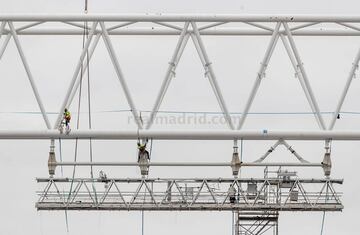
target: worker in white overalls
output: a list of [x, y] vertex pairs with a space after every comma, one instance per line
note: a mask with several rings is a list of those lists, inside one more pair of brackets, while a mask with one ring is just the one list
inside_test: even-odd
[[150, 155], [148, 151], [146, 149], [146, 143], [142, 143], [138, 142], [137, 144], [138, 148], [138, 162], [140, 166], [141, 174], [143, 176], [148, 175], [148, 172], [149, 168], [148, 164], [150, 160]]
[[139, 141], [137, 145], [138, 147], [138, 162], [141, 162], [139, 161], [143, 159], [141, 158], [144, 158], [148, 160], [150, 160], [149, 152], [146, 149], [146, 142], [145, 144], [141, 144]]
[[228, 190], [229, 200], [231, 204], [234, 204], [236, 200], [236, 190], [233, 184], [230, 184], [230, 186]]

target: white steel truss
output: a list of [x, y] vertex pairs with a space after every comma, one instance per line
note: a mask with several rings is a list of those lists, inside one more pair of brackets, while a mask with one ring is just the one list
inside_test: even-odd
[[[341, 211], [343, 206], [340, 200], [341, 195], [335, 191], [334, 184], [342, 184], [342, 180], [328, 179], [300, 179], [296, 178], [290, 179], [275, 178], [253, 179], [164, 179], [107, 179], [102, 178], [92, 179], [46, 178], [37, 178], [38, 182], [45, 186], [43, 191], [38, 192], [39, 200], [36, 204], [37, 210], [221, 210], [246, 211]], [[231, 203], [229, 186], [235, 188], [236, 192], [235, 201]], [[74, 183], [71, 191], [67, 188]], [[96, 193], [90, 185], [95, 185]]]
[[[9, 41], [13, 37], [21, 58], [47, 129], [56, 128], [59, 124], [63, 108], [69, 106], [78, 88], [81, 74], [79, 68], [87, 69], [87, 64], [84, 60], [87, 51], [90, 59], [100, 39], [103, 39], [108, 52], [138, 129], [151, 129], [153, 121], [157, 114], [180, 59], [189, 39], [192, 39], [216, 98], [230, 130], [241, 129], [244, 124], [271, 57], [279, 38], [281, 39], [307, 99], [310, 107], [321, 130], [332, 130], [335, 124], [357, 68], [360, 58], [360, 48], [356, 56], [329, 126], [325, 125], [321, 112], [294, 39], [297, 35], [308, 36], [360, 36], [359, 17], [353, 16], [275, 15], [153, 15], [95, 15], [91, 14], [79, 15], [14, 15], [0, 15], [0, 37], [5, 36], [0, 49], [0, 59], [6, 49]], [[43, 103], [21, 45], [19, 35], [78, 35], [83, 33], [83, 22], [91, 22], [92, 26], [88, 28], [89, 34], [61, 106], [56, 122], [51, 126]], [[112, 44], [112, 39], [108, 35], [173, 35], [179, 37], [159, 92], [155, 100], [149, 121], [145, 127], [142, 123], [139, 114], [128, 87]], [[205, 47], [202, 41], [203, 37], [213, 35], [231, 36], [248, 35], [271, 36], [252, 89], [237, 127], [232, 122], [227, 106]], [[58, 22], [62, 26], [51, 28], [43, 26], [50, 22]], [[135, 25], [142, 22], [149, 23], [149, 28], [140, 28]], [[226, 27], [227, 25], [236, 22], [243, 24], [239, 26]], [[313, 28], [321, 24], [322, 28]]]
[[[360, 140], [360, 130], [338, 131], [333, 130], [360, 60], [360, 48], [355, 57], [329, 126], [325, 123], [296, 43], [296, 36], [360, 36], [360, 16], [272, 15], [168, 15], [164, 14], [130, 15], [105, 15], [89, 14], [67, 15], [0, 15], [0, 60], [4, 54], [9, 42], [13, 38], [47, 129], [22, 131], [0, 130], [0, 139], [51, 139], [49, 163], [49, 173], [53, 176], [56, 166], [136, 166], [144, 167], [157, 166], [226, 166], [232, 168], [235, 179], [149, 179], [144, 176], [140, 179], [94, 178], [40, 178], [36, 181], [45, 188], [38, 193], [40, 199], [36, 204], [37, 210], [217, 210], [232, 211], [237, 212], [237, 234], [263, 234], [268, 227], [277, 227], [278, 215], [280, 211], [340, 211], [344, 208], [340, 200], [341, 194], [336, 192], [334, 186], [343, 182], [329, 178], [331, 165], [330, 154], [330, 140]], [[143, 139], [188, 140], [234, 140], [234, 161], [222, 163], [154, 162], [139, 163], [123, 162], [56, 162], [54, 150], [54, 139]], [[64, 108], [70, 106], [76, 94], [89, 63], [102, 38], [136, 125], [135, 130], [72, 130], [70, 134], [60, 133], [57, 129], [61, 121]], [[228, 130], [153, 130], [152, 125], [159, 111], [183, 53], [191, 38], [214, 95], [227, 124]], [[319, 129], [310, 131], [242, 130], [279, 39], [282, 42]], [[27, 35], [83, 35], [86, 22], [91, 26], [86, 28], [89, 32], [78, 60], [55, 122], [50, 123], [35, 81], [21, 44], [21, 38]], [[177, 37], [177, 42], [164, 75], [162, 83], [151, 110], [149, 121], [145, 126], [142, 122], [141, 116], [129, 89], [114, 48], [112, 35], [152, 35]], [[269, 37], [269, 41], [259, 68], [254, 76], [255, 80], [238, 123], [233, 123], [213, 66], [203, 41], [203, 37], [218, 36], [247, 36], [249, 35]], [[273, 178], [249, 179], [236, 177], [240, 167], [258, 166], [323, 167], [327, 179]], [[322, 163], [309, 163], [288, 144], [286, 140], [326, 140], [326, 153]], [[254, 162], [240, 162], [237, 150], [237, 143], [240, 140], [277, 140], [264, 155]], [[301, 163], [268, 163], [262, 162], [280, 145], [285, 146]], [[230, 201], [229, 185], [238, 192]], [[146, 27], [138, 27], [138, 23], [146, 23]], [[47, 25], [54, 22], [58, 23], [57, 27]], [[247, 221], [253, 222], [248, 226]]]

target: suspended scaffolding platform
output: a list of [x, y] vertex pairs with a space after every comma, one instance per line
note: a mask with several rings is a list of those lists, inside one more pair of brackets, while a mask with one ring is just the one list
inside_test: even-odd
[[[37, 178], [37, 182], [42, 186], [46, 185], [43, 190], [38, 192], [39, 199], [35, 206], [39, 210], [131, 210], [196, 211], [204, 210], [250, 211], [341, 211], [343, 206], [340, 200], [341, 194], [336, 192], [334, 185], [341, 185], [344, 180], [328, 179], [289, 179], [285, 177], [257, 179], [224, 179], [220, 178], [214, 179], [202, 179], [198, 178], [188, 179], [163, 179], [127, 178], [123, 179], [117, 178], [99, 178], [95, 179], [85, 178], [70, 179], [66, 178]], [[235, 194], [229, 189], [235, 189]]]

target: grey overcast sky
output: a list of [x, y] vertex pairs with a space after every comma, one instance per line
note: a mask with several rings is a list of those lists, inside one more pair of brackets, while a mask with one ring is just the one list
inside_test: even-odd
[[[46, 177], [49, 141], [10, 141], [0, 140], [0, 197], [2, 204], [0, 211], [0, 234], [49, 234], [56, 235], [67, 234], [63, 212], [37, 212], [33, 204], [37, 201], [36, 190], [40, 190], [35, 181], [35, 177]], [[219, 0], [176, 1], [172, 0], [123, 0], [89, 0], [89, 13], [187, 13], [248, 14], [318, 14], [359, 15], [360, 1], [304, 0], [300, 1], [284, 0], [261, 1]], [[242, 112], [270, 37], [244, 37], [204, 37], [205, 46], [213, 63], [224, 98], [231, 112]], [[322, 112], [333, 112], [360, 43], [360, 37], [296, 37], [296, 41]], [[116, 52], [138, 109], [144, 111], [151, 109], [176, 43], [177, 37], [113, 36], [113, 41]], [[82, 36], [21, 36], [20, 40], [48, 112], [57, 112], [71, 78], [82, 44]], [[12, 39], [0, 63], [0, 130], [45, 129], [41, 115], [25, 112], [39, 112], [14, 43]], [[93, 119], [93, 129], [134, 129], [135, 125], [129, 112], [120, 113], [102, 112], [129, 109], [104, 45], [101, 41], [90, 64]], [[282, 44], [278, 43], [262, 84], [251, 108], [251, 112], [311, 112]], [[357, 171], [360, 163], [357, 142], [334, 142], [332, 151], [334, 167], [332, 177], [345, 179], [344, 185], [338, 188], [343, 192], [344, 212], [327, 213], [324, 235], [357, 234], [360, 191]], [[181, 111], [220, 111], [193, 46], [190, 40], [160, 110]], [[145, 235], [175, 234], [206, 234], [210, 235], [231, 234], [231, 212], [145, 212]], [[69, 212], [69, 234], [141, 234], [141, 212]], [[230, 161], [232, 150], [232, 141], [154, 141], [152, 158], [157, 161]], [[83, 13], [84, 0], [0, 0], [0, 13]], [[316, 122], [311, 115], [250, 115], [243, 128], [248, 129], [317, 129]], [[319, 234], [322, 213], [283, 213], [280, 217], [280, 234]], [[94, 146], [94, 159], [98, 161], [134, 161], [136, 157], [136, 143], [132, 141], [95, 141]], [[153, 168], [149, 177], [231, 177], [230, 169], [198, 169], [194, 170]], [[322, 142], [298, 142], [290, 142], [299, 153], [310, 161], [321, 162], [324, 151]], [[274, 143], [270, 141], [255, 142], [249, 141], [244, 143], [244, 161], [254, 161]], [[198, 125], [191, 121], [185, 123], [155, 123], [154, 129], [226, 128], [222, 123], [215, 122]], [[360, 79], [355, 79], [343, 107], [343, 111], [360, 112], [359, 99]], [[334, 129], [360, 130], [360, 115], [343, 115]], [[138, 169], [102, 168], [111, 177], [139, 177]], [[63, 157], [65, 161], [73, 161], [74, 144], [71, 140], [63, 143]], [[88, 142], [81, 140], [78, 161], [88, 161]], [[299, 177], [323, 177], [321, 170], [299, 171]], [[284, 149], [279, 149], [270, 157], [278, 161], [291, 157]], [[244, 176], [261, 177], [263, 172], [244, 170]], [[89, 169], [83, 168], [78, 170], [78, 177], [89, 177]], [[87, 117], [82, 115], [80, 128], [87, 129]], [[82, 96], [82, 111], [86, 112], [86, 96]], [[63, 175], [71, 177], [71, 168], [66, 168]], [[71, 107], [74, 112], [77, 106], [76, 98]], [[329, 123], [331, 116], [325, 114], [325, 123]], [[49, 114], [51, 121], [55, 120], [56, 115]], [[94, 168], [96, 176], [101, 168]]]

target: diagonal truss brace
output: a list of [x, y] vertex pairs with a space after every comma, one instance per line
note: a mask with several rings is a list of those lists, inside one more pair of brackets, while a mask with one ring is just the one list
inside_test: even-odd
[[166, 92], [171, 80], [171, 78], [175, 76], [175, 70], [180, 59], [190, 34], [201, 61], [205, 69], [206, 73], [205, 73], [209, 80], [219, 104], [222, 111], [224, 115], [228, 125], [232, 129], [234, 129], [233, 122], [232, 124], [231, 118], [224, 100], [218, 84], [213, 70], [201, 38], [199, 30], [194, 22], [191, 23], [193, 30], [192, 34], [187, 32], [187, 31], [190, 23], [186, 22], [182, 30], [176, 47], [171, 60], [160, 90], [155, 103], [151, 112], [149, 121], [145, 129], [149, 129], [152, 125]]
[[318, 104], [314, 95], [307, 76], [303, 63], [301, 59], [294, 40], [290, 29], [287, 23], [283, 22], [283, 25], [285, 29], [286, 34], [293, 52], [296, 60], [297, 62], [297, 67], [298, 67], [300, 71], [302, 76], [301, 77], [304, 83], [304, 87], [305, 87], [311, 100], [312, 106], [310, 103], [310, 106], [314, 109], [317, 120], [321, 129], [326, 130], [326, 126], [325, 124], [319, 108]]
[[263, 59], [260, 66], [255, 82], [253, 86], [249, 97], [246, 104], [237, 128], [238, 130], [242, 129], [242, 128], [247, 117], [249, 111], [254, 99], [260, 85], [261, 81], [263, 77], [270, 59], [279, 37], [279, 31], [281, 24], [279, 21], [276, 25], [271, 37], [269, 44], [267, 48]]
[[301, 157], [293, 148], [293, 147], [288, 144], [285, 140], [281, 139], [279, 139], [274, 145], [270, 147], [264, 155], [255, 161], [253, 162], [256, 163], [260, 163], [264, 161], [279, 145], [283, 145], [284, 146], [302, 163], [308, 163], [310, 162], [306, 160]]
[[332, 130], [334, 128], [336, 121], [341, 109], [347, 94], [353, 79], [356, 71], [359, 67], [360, 55], [360, 49], [359, 49], [353, 62], [352, 65], [351, 69], [347, 78], [346, 83], [343, 89], [343, 91], [339, 100], [335, 111], [331, 120], [331, 122], [328, 128], [330, 130]]
[[[0, 61], [2, 57], [9, 42], [11, 38], [12, 34], [8, 31], [5, 30], [6, 22], [4, 21], [0, 27], [0, 40], [2, 36], [5, 32], [7, 34], [2, 46], [0, 50]], [[34, 22], [36, 23], [31, 23], [21, 27], [15, 29], [17, 30], [14, 30], [18, 33], [23, 31], [27, 29], [41, 24], [45, 22]], [[5, 26], [2, 26], [3, 25]]]
[[2, 57], [11, 38], [11, 33], [8, 33], [0, 49], [0, 61]]
[[191, 33], [191, 37], [195, 46], [201, 61], [204, 67], [205, 71], [205, 75], [209, 80], [218, 102], [223, 114], [226, 121], [230, 129], [235, 129], [224, 99], [216, 78], [212, 65], [211, 61], [210, 61], [201, 38], [199, 30], [195, 22], [191, 22], [192, 27], [193, 29], [193, 33]]
[[[82, 79], [85, 75], [88, 68], [88, 62], [87, 64], [85, 60], [82, 67], [83, 72], [78, 74], [78, 77], [75, 84], [73, 88], [70, 96], [67, 103], [66, 107], [70, 107], [71, 104], [77, 92], [78, 88], [80, 85]], [[94, 52], [101, 37], [101, 34], [97, 34], [88, 51], [88, 57], [89, 63], [92, 58]], [[82, 77], [80, 79], [80, 76], [84, 76]]]
[[62, 112], [65, 107], [69, 106], [76, 92], [80, 82], [81, 75], [79, 75], [80, 69], [87, 70], [87, 63], [84, 63], [85, 57], [88, 52], [89, 54], [89, 60], [90, 60], [101, 36], [103, 37], [104, 42], [109, 54], [119, 80], [123, 89], [129, 105], [132, 112], [138, 128], [142, 129], [142, 125], [136, 108], [130, 93], [123, 75], [112, 44], [106, 28], [104, 22], [100, 22], [101, 32], [97, 34], [91, 48], [89, 53], [89, 48], [91, 44], [93, 36], [95, 35], [96, 29], [98, 22], [94, 22], [92, 26], [88, 37], [81, 54], [70, 84], [66, 95], [60, 110], [56, 121], [54, 126], [54, 130], [59, 124], [62, 116]]
[[308, 102], [310, 106], [312, 111], [314, 112], [316, 120], [319, 126], [320, 126], [319, 119], [318, 119], [316, 114], [315, 113], [315, 109], [313, 103], [306, 87], [304, 81], [301, 71], [299, 71], [299, 67], [295, 58], [293, 54], [290, 46], [288, 41], [284, 35], [280, 35], [280, 37], [282, 41], [290, 60], [295, 72], [295, 77], [297, 77], [303, 90]]
[[[13, 38], [15, 43], [21, 59], [25, 70], [27, 74], [28, 78], [34, 94], [40, 110], [42, 114], [47, 129], [51, 129], [51, 125], [45, 110], [42, 100], [40, 96], [34, 79], [24, 53], [15, 28], [12, 22], [9, 21], [8, 24], [10, 29], [10, 33], [7, 35], [11, 34]], [[8, 41], [10, 38], [10, 36], [6, 36], [8, 37], [5, 40], [4, 48], [2, 50], [2, 54], [7, 45]], [[0, 35], [1, 35], [4, 28], [3, 28], [1, 29], [0, 30]], [[1, 27], [5, 27], [4, 21], [1, 26]]]
[[[96, 36], [89, 49], [88, 54], [88, 60], [90, 61], [96, 48], [99, 41], [101, 37], [101, 32], [97, 32]], [[80, 84], [81, 78], [77, 78], [76, 84], [75, 84], [67, 104], [66, 107], [69, 107], [71, 104], [77, 92], [78, 88]], [[125, 23], [111, 27], [107, 28], [108, 32], [112, 31], [112, 30], [127, 26], [133, 24], [137, 23], [135, 22], [127, 22], [129, 23]], [[86, 72], [88, 68], [88, 64], [87, 61], [85, 61], [82, 67], [83, 73], [79, 73], [78, 77], [79, 76], [85, 76]], [[84, 26], [82, 25], [77, 26], [80, 27], [84, 28]]]
[[55, 129], [59, 126], [62, 117], [63, 111], [69, 102], [70, 96], [76, 82], [79, 78], [78, 74], [79, 74], [81, 68], [84, 62], [85, 57], [87, 53], [91, 42], [93, 37], [96, 30], [96, 25], [97, 27], [98, 22], [94, 22], [89, 33], [89, 36], [86, 42], [82, 51], [74, 72], [73, 76], [67, 91], [65, 97], [58, 114], [57, 118], [53, 127]]
[[[251, 92], [241, 118], [239, 122], [238, 129], [242, 128], [246, 118], [256, 94], [259, 87], [265, 71], [275, 46], [279, 37], [280, 36], [294, 68], [299, 78], [299, 80], [306, 96], [310, 105], [310, 106], [314, 113], [317, 121], [321, 129], [325, 130], [326, 127], [321, 114], [316, 100], [308, 80], [303, 64], [301, 60], [294, 41], [292, 36], [291, 31], [287, 24], [278, 22], [273, 32], [271, 39], [260, 68], [258, 74], [257, 78]], [[279, 29], [282, 23], [283, 24], [288, 39], [290, 43], [290, 47], [284, 35], [279, 33]]]
[[146, 126], [146, 129], [149, 129], [152, 125], [155, 118], [159, 109], [163, 99], [170, 84], [171, 80], [175, 75], [175, 71], [183, 52], [189, 38], [189, 34], [187, 32], [189, 24], [189, 22], [186, 22], [183, 29], [182, 30], [178, 41], [171, 59], [162, 84], [156, 100], [150, 115], [149, 121]]
[[[307, 99], [314, 114], [320, 128], [324, 130], [326, 129], [325, 125], [316, 101], [306, 75], [304, 67], [302, 63], [294, 41], [291, 34], [291, 31], [287, 24], [278, 22], [273, 32], [270, 42], [259, 70], [257, 78], [251, 92], [250, 96], [246, 105], [239, 123], [238, 129], [242, 128], [246, 118], [256, 94], [259, 87], [267, 66], [277, 42], [278, 38], [280, 36], [292, 64], [298, 77]], [[287, 144], [287, 142], [283, 140], [279, 140], [279, 141], [275, 143], [273, 147], [259, 159], [254, 162], [260, 162], [264, 160], [279, 144], [285, 145], [294, 155], [300, 162], [307, 162], [291, 148], [291, 146]], [[290, 47], [284, 35], [279, 33], [280, 25], [283, 24], [285, 31], [290, 42]]]
[[100, 22], [100, 24], [102, 31], [102, 36], [105, 43], [105, 45], [108, 51], [111, 58], [111, 60], [115, 69], [117, 76], [125, 94], [127, 101], [130, 107], [136, 123], [139, 129], [143, 129], [143, 125], [140, 118], [137, 110], [134, 103], [129, 90], [123, 74], [121, 69], [114, 49], [109, 36], [108, 31], [105, 26], [104, 22]]

